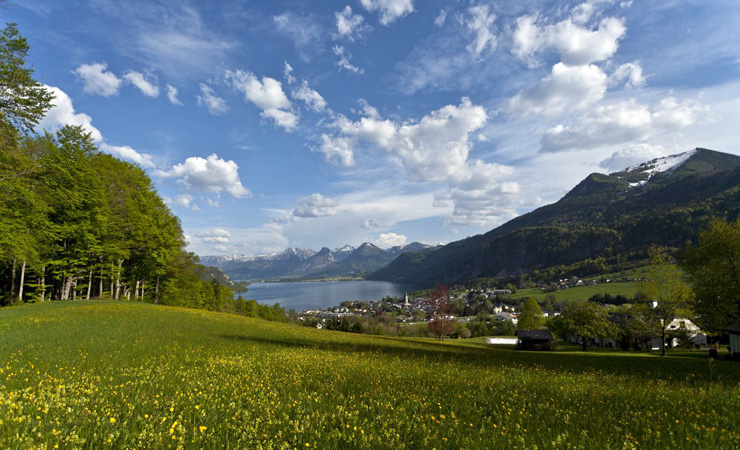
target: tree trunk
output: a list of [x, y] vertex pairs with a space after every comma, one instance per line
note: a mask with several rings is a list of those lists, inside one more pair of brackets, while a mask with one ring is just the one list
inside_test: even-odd
[[144, 278], [141, 282], [141, 301], [145, 301], [145, 280]]
[[118, 300], [120, 299], [121, 283], [121, 271], [123, 259], [121, 257], [118, 262], [117, 276], [116, 279], [115, 295], [115, 299]]
[[665, 327], [663, 327], [662, 330], [662, 338], [661, 347], [662, 351], [661, 356], [665, 356], [666, 354], [666, 343], [665, 345], [666, 338], [666, 334]]
[[15, 287], [16, 267], [17, 262], [16, 258], [13, 258], [12, 266], [11, 279], [11, 284], [10, 293], [12, 299], [15, 295]]
[[88, 285], [86, 299], [90, 301], [92, 287], [93, 277], [93, 271], [91, 268], [89, 272]]
[[77, 290], [77, 278], [76, 275], [73, 279], [71, 288], [72, 290], [72, 300], [74, 301], [76, 300]]
[[137, 278], [135, 283], [134, 292], [134, 297], [137, 302], [139, 298], [139, 286], [141, 281]]
[[19, 287], [18, 302], [22, 302], [23, 300], [23, 292], [25, 276], [26, 263], [25, 259], [22, 265], [20, 279]]
[[155, 288], [155, 292], [154, 303], [157, 304], [159, 303], [159, 287], [160, 277], [161, 276], [157, 275], [156, 285]]
[[102, 298], [103, 296], [103, 276], [104, 278], [103, 267], [101, 263], [100, 271], [99, 290], [99, 298]]
[[71, 285], [71, 278], [66, 276], [64, 278], [61, 295], [61, 300], [68, 300], [69, 298], [69, 293]]
[[582, 347], [582, 351], [587, 351], [587, 342], [586, 338], [581, 337], [582, 343], [581, 342]]
[[45, 301], [45, 266], [42, 266], [42, 273], [40, 282], [41, 288], [41, 294], [40, 301], [43, 302]]

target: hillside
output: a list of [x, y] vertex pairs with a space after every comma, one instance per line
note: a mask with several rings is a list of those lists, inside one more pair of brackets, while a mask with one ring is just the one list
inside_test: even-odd
[[696, 239], [700, 230], [706, 227], [713, 216], [732, 220], [740, 214], [740, 157], [705, 149], [697, 149], [681, 155], [658, 159], [609, 175], [595, 173], [588, 176], [559, 201], [518, 217], [487, 233], [451, 243], [441, 248], [423, 252], [411, 252], [400, 256], [388, 266], [370, 275], [368, 279], [432, 284], [438, 282], [455, 282], [480, 277], [509, 277], [537, 270], [541, 273], [553, 268], [555, 274], [570, 271], [582, 276], [616, 270], [626, 263], [644, 258], [650, 244], [679, 248]]
[[[689, 441], [693, 448], [734, 448], [740, 441], [736, 426], [740, 395], [734, 387], [740, 380], [735, 362], [715, 360], [710, 377], [705, 357], [677, 354], [664, 358], [635, 353], [534, 353], [491, 349], [469, 341], [441, 343], [429, 340], [394, 339], [334, 332], [213, 313], [132, 302], [77, 302], [48, 303], [0, 309], [0, 448], [326, 448], [329, 442], [336, 448], [451, 449], [529, 448], [560, 449], [565, 441], [574, 449], [623, 448], [626, 442], [650, 448], [684, 448]], [[624, 418], [652, 414], [649, 428], [641, 421]]]

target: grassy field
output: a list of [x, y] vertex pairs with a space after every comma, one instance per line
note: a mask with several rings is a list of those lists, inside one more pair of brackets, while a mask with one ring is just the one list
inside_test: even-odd
[[[596, 294], [602, 294], [621, 295], [631, 299], [639, 288], [639, 282], [613, 282], [609, 283], [602, 283], [595, 286], [584, 286], [565, 289], [551, 293], [560, 301], [567, 300], [586, 300]], [[535, 289], [521, 289], [511, 296], [512, 299], [533, 297], [540, 302], [544, 301], [545, 297], [548, 293], [541, 289], [533, 288]]]
[[437, 342], [429, 340], [374, 337], [331, 332], [200, 311], [139, 304], [92, 302], [71, 302], [0, 309], [0, 448], [292, 448], [587, 449], [664, 448], [727, 449], [740, 448], [740, 364], [726, 360], [709, 361], [703, 354], [665, 356], [608, 352], [527, 353], [487, 347], [479, 340]]

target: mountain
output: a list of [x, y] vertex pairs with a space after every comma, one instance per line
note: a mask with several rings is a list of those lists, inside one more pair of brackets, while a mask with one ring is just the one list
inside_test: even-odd
[[200, 259], [202, 264], [219, 268], [233, 279], [246, 280], [270, 278], [287, 278], [352, 277], [362, 277], [388, 264], [405, 251], [420, 251], [431, 247], [425, 244], [415, 242], [404, 246], [399, 246], [384, 250], [370, 243], [363, 243], [358, 249], [348, 245], [334, 250], [325, 247], [318, 251], [290, 248], [281, 253], [259, 256], [234, 255], [228, 256], [205, 256]]
[[609, 175], [594, 173], [585, 178], [559, 201], [518, 217], [485, 234], [471, 237], [430, 250], [402, 254], [386, 267], [371, 274], [367, 279], [411, 282], [430, 285], [436, 282], [452, 283], [480, 277], [511, 277], [534, 271], [543, 278], [571, 274], [583, 276], [620, 269], [633, 262], [644, 260], [651, 245], [681, 248], [688, 242], [696, 242], [699, 231], [707, 227], [713, 216], [732, 220], [740, 214], [740, 157], [705, 149], [698, 148], [689, 152], [653, 160]]

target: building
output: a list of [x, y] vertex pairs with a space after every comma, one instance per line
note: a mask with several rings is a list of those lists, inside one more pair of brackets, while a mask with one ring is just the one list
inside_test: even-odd
[[740, 321], [727, 327], [722, 330], [728, 332], [730, 339], [730, 352], [733, 356], [740, 353]]
[[520, 330], [516, 332], [517, 338], [517, 348], [521, 350], [552, 350], [554, 340], [553, 336], [549, 330]]

